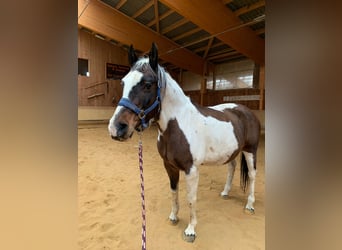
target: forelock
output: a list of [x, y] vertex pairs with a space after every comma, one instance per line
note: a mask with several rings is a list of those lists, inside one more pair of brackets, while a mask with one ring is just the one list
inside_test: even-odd
[[128, 98], [130, 92], [133, 88], [133, 87], [139, 83], [144, 75], [149, 75], [157, 79], [159, 74], [159, 78], [162, 78], [160, 73], [165, 73], [164, 69], [163, 68], [159, 66], [158, 69], [158, 75], [155, 72], [151, 67], [149, 63], [149, 58], [147, 57], [140, 57], [138, 61], [132, 66], [130, 71], [129, 72], [122, 80], [124, 83], [123, 97]]
[[136, 70], [145, 74], [145, 73], [150, 74], [154, 76], [157, 76], [153, 69], [151, 67], [149, 63], [149, 58], [147, 57], [141, 57], [133, 66], [131, 69], [132, 71], [135, 70]]

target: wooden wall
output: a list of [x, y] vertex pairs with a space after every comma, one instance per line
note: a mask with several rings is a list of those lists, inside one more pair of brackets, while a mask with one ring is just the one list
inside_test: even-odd
[[[260, 95], [260, 89], [248, 88], [244, 89], [239, 89], [217, 90], [216, 91], [210, 90], [206, 90], [206, 93], [204, 94], [203, 103], [204, 106], [211, 106], [223, 103], [229, 103], [229, 101], [225, 101], [224, 98], [226, 96], [230, 97], [239, 96], [249, 96]], [[242, 104], [250, 108], [250, 109], [257, 110], [259, 109], [259, 100], [235, 100], [230, 102], [241, 104]], [[200, 103], [200, 91], [198, 90], [196, 91], [185, 91], [185, 94], [191, 98], [194, 102], [199, 103]]]
[[[106, 63], [111, 63], [123, 65], [128, 65], [127, 52], [123, 49], [108, 42], [95, 37], [94, 35], [80, 29], [79, 28], [78, 39], [78, 58], [88, 59], [90, 77], [82, 76], [78, 75], [78, 106], [112, 106], [118, 102], [122, 94], [122, 88], [120, 84], [120, 80], [106, 80]], [[100, 94], [105, 94], [96, 97], [90, 98], [89, 97]], [[96, 86], [88, 88], [88, 87], [96, 84], [100, 84]]]
[[[102, 40], [83, 30], [79, 29], [78, 40], [78, 58], [89, 59], [89, 67], [90, 77], [78, 75], [78, 105], [86, 107], [107, 107], [116, 106], [122, 94], [122, 88], [119, 80], [106, 80], [106, 63], [111, 63], [123, 65], [128, 65], [127, 51], [106, 41]], [[206, 90], [203, 97], [203, 105], [208, 106], [224, 103], [224, 96], [247, 96], [264, 94], [264, 86], [262, 86], [262, 90], [253, 88], [241, 89], [234, 89], [214, 91], [212, 90]], [[247, 100], [232, 101], [235, 103], [243, 104], [254, 110], [264, 109], [264, 99], [261, 95], [261, 102], [258, 100]], [[189, 96], [194, 102], [201, 103], [200, 90], [195, 90], [193, 91], [185, 91], [185, 94]], [[169, 70], [169, 72], [178, 82], [180, 76]], [[104, 94], [91, 98], [90, 97], [99, 94]], [[186, 89], [183, 82], [182, 87]]]

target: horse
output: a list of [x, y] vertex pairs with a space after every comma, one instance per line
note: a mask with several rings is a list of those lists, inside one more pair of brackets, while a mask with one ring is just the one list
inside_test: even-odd
[[157, 149], [161, 157], [170, 182], [172, 204], [169, 219], [172, 224], [176, 224], [179, 220], [177, 215], [179, 210], [178, 187], [180, 171], [184, 171], [187, 191], [187, 200], [190, 210], [190, 220], [183, 234], [183, 240], [193, 243], [197, 235], [195, 229], [197, 222], [196, 209], [197, 193], [199, 178], [199, 167], [203, 164], [228, 164], [228, 173], [224, 188], [220, 195], [227, 199], [232, 184], [236, 163], [236, 157], [241, 151], [241, 170], [240, 185], [244, 191], [248, 188], [248, 194], [247, 203], [244, 209], [249, 213], [254, 214], [253, 204], [255, 200], [254, 191], [256, 172], [256, 154], [259, 140], [260, 124], [253, 112], [243, 105], [231, 103], [227, 103], [209, 107], [205, 107], [195, 104], [184, 93], [178, 84], [163, 67], [158, 64], [158, 48], [153, 42], [148, 55], [138, 58], [132, 45], [129, 47], [128, 56], [131, 69], [122, 80], [123, 94], [108, 124], [108, 130], [113, 140], [124, 141], [129, 139], [135, 131], [142, 131], [150, 126], [153, 121], [158, 127]]

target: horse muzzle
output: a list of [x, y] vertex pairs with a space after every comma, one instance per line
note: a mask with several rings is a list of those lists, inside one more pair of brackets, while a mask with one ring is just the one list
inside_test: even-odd
[[111, 138], [118, 141], [124, 141], [132, 137], [133, 133], [134, 130], [130, 128], [128, 124], [127, 123], [119, 122], [114, 124], [112, 123], [109, 124], [108, 128]]

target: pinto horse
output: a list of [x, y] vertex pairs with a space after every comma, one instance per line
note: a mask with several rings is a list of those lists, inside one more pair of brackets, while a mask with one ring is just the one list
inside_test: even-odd
[[131, 65], [131, 71], [122, 79], [123, 95], [108, 125], [110, 135], [114, 140], [124, 141], [131, 137], [134, 130], [141, 131], [148, 127], [151, 122], [155, 121], [158, 127], [158, 136], [157, 147], [170, 181], [172, 204], [169, 220], [174, 224], [178, 222], [178, 213], [179, 209], [178, 192], [179, 172], [184, 170], [187, 190], [187, 199], [190, 210], [190, 221], [182, 237], [189, 242], [194, 242], [196, 235], [195, 227], [197, 223], [196, 210], [196, 205], [199, 176], [199, 167], [203, 164], [228, 164], [228, 174], [224, 189], [221, 193], [221, 197], [227, 197], [230, 190], [236, 165], [235, 158], [241, 151], [241, 176], [240, 183], [244, 192], [249, 186], [247, 203], [245, 208], [249, 213], [254, 213], [253, 204], [255, 200], [254, 193], [256, 170], [256, 153], [259, 139], [260, 123], [254, 114], [245, 106], [231, 103], [208, 107], [202, 107], [193, 103], [184, 93], [177, 83], [158, 63], [158, 51], [154, 42], [148, 56], [138, 58], [132, 45], [129, 50], [129, 61]]

